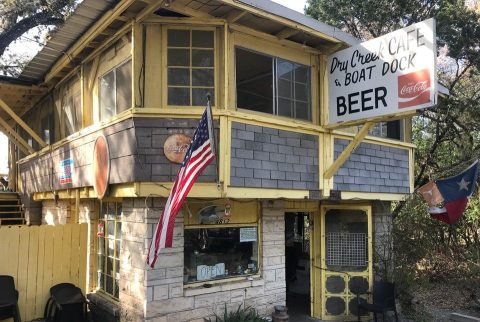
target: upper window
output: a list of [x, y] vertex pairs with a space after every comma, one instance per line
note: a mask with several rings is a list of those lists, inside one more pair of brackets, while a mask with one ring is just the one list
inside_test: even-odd
[[68, 90], [62, 101], [62, 114], [63, 122], [64, 126], [65, 136], [68, 136], [80, 130], [82, 125], [82, 115], [81, 106], [80, 91]]
[[214, 30], [203, 30], [169, 29], [167, 32], [167, 59], [168, 71], [167, 75], [168, 91], [168, 105], [181, 106], [204, 106], [206, 103], [206, 93], [212, 94], [212, 105], [214, 102], [214, 94], [215, 36]]
[[132, 107], [132, 73], [131, 60], [128, 61], [110, 71], [101, 77], [100, 76], [99, 95], [99, 115], [100, 121], [108, 119], [115, 115], [120, 113]]
[[311, 121], [311, 82], [310, 67], [305, 65], [275, 57], [264, 55], [240, 48], [236, 48], [236, 75], [237, 107], [277, 115], [298, 119]]

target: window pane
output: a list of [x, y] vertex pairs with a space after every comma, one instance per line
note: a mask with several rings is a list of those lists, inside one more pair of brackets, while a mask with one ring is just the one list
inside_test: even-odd
[[244, 49], [236, 48], [236, 78], [237, 100], [237, 107], [273, 114], [273, 59], [268, 56], [255, 53]]
[[247, 275], [256, 273], [258, 269], [258, 258], [257, 227], [250, 227], [234, 228], [226, 227], [224, 228], [194, 229], [189, 229], [185, 230], [185, 250], [184, 257], [186, 270], [184, 280], [192, 282], [226, 278]]
[[287, 99], [279, 98], [278, 101], [278, 115], [284, 116], [293, 117], [292, 108], [292, 101]]
[[213, 67], [214, 65], [214, 54], [213, 50], [199, 50], [193, 49], [192, 52], [192, 66], [197, 67]]
[[298, 102], [298, 100], [295, 104], [295, 118], [300, 119], [307, 120], [311, 120], [310, 113], [309, 114], [310, 109], [309, 105], [306, 103]]
[[115, 280], [115, 286], [114, 295], [113, 293], [114, 297], [118, 298], [119, 296], [119, 280], [117, 280], [119, 279]]
[[116, 239], [120, 239], [121, 237], [121, 222], [116, 222], [116, 228], [115, 237]]
[[205, 31], [193, 30], [192, 33], [192, 47], [211, 48], [215, 47], [214, 46], [214, 32], [212, 31]]
[[108, 246], [107, 249], [107, 253], [109, 257], [113, 257], [115, 253], [114, 254], [115, 246], [115, 240], [111, 239], [107, 239], [109, 240], [106, 240]]
[[113, 295], [113, 278], [109, 276], [105, 276], [106, 278], [106, 287], [105, 291], [108, 293]]
[[192, 91], [192, 98], [193, 100], [192, 105], [195, 106], [206, 106], [207, 103], [206, 94], [209, 93], [211, 94], [211, 104], [214, 105], [214, 89], [212, 88], [194, 88]]
[[309, 90], [308, 86], [305, 85], [300, 83], [295, 83], [295, 100], [300, 100], [304, 102], [307, 102], [309, 98]]
[[214, 70], [212, 69], [193, 69], [192, 72], [192, 85], [195, 86], [202, 86], [213, 87], [214, 83]]
[[168, 47], [189, 47], [190, 45], [190, 31], [188, 30], [175, 30], [169, 29], [168, 32]]
[[279, 79], [278, 82], [278, 96], [281, 97], [288, 98], [292, 98], [292, 83], [289, 81], [283, 79]]
[[290, 80], [290, 82], [293, 78], [293, 73], [294, 64], [290, 62], [279, 59], [278, 60], [277, 68], [278, 78], [282, 78], [286, 80]]
[[107, 261], [105, 262], [107, 262], [106, 273], [108, 275], [112, 275], [114, 274], [113, 269], [113, 258], [109, 257], [107, 257]]
[[115, 115], [115, 76], [114, 71], [112, 71], [100, 78], [100, 120], [104, 120], [109, 118]]
[[190, 105], [190, 89], [188, 88], [175, 88], [169, 87], [168, 90], [168, 104], [171, 105], [186, 106]]
[[131, 61], [129, 61], [117, 68], [116, 73], [117, 73], [116, 78], [117, 83], [116, 85], [117, 95], [116, 114], [120, 113], [132, 107], [132, 82]]
[[188, 49], [168, 49], [168, 66], [190, 66], [190, 50]]
[[111, 238], [114, 238], [115, 236], [115, 222], [110, 220], [106, 222], [107, 228], [107, 236]]
[[190, 84], [190, 69], [180, 68], [169, 68], [168, 71], [168, 85], [181, 86], [189, 86]]
[[102, 255], [98, 255], [98, 270], [102, 271], [102, 272], [104, 271], [105, 263], [105, 256]]
[[105, 252], [105, 239], [103, 238], [98, 238], [98, 254], [104, 254]]
[[295, 81], [298, 82], [305, 83], [305, 84], [309, 83], [309, 76], [310, 68], [307, 66], [303, 66], [296, 64], [295, 69]]

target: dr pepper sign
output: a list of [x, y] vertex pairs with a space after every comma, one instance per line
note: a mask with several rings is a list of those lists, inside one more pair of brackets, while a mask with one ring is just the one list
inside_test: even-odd
[[330, 56], [328, 61], [329, 111], [329, 125], [347, 122], [351, 124], [367, 119], [381, 116], [385, 116], [428, 107], [436, 104], [437, 89], [435, 64], [436, 58], [435, 33], [435, 22], [432, 18], [365, 42], [338, 52]]

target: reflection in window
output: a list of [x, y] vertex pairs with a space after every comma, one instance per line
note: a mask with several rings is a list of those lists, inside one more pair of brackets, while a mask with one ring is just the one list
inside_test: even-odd
[[168, 69], [167, 73], [168, 91], [168, 105], [185, 106], [204, 106], [206, 103], [206, 93], [212, 94], [212, 105], [214, 101], [214, 50], [215, 46], [214, 35], [214, 31], [175, 29], [169, 29], [167, 33], [167, 61]]
[[101, 77], [99, 81], [100, 93], [99, 102], [100, 120], [102, 121], [110, 118], [132, 107], [131, 63], [131, 61], [129, 60]]
[[251, 110], [305, 120], [311, 120], [310, 67], [283, 59], [264, 55], [240, 48], [236, 48], [236, 73], [237, 107], [243, 108]]
[[258, 234], [257, 227], [223, 227], [220, 228], [185, 229], [185, 261], [184, 282], [196, 282], [255, 274], [258, 270]]
[[97, 271], [97, 287], [112, 296], [118, 299], [119, 293], [120, 263], [120, 256], [121, 234], [122, 227], [121, 222], [122, 208], [121, 203], [109, 202], [103, 202], [101, 207], [97, 233], [97, 258], [98, 262]]

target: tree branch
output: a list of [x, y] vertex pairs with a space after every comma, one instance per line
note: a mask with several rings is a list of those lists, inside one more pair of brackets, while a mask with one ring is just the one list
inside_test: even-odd
[[9, 45], [23, 34], [32, 28], [42, 25], [58, 25], [63, 23], [65, 19], [52, 16], [52, 12], [40, 12], [29, 17], [25, 18], [14, 25], [14, 28], [11, 28], [0, 34], [0, 56], [2, 56], [4, 52]]

